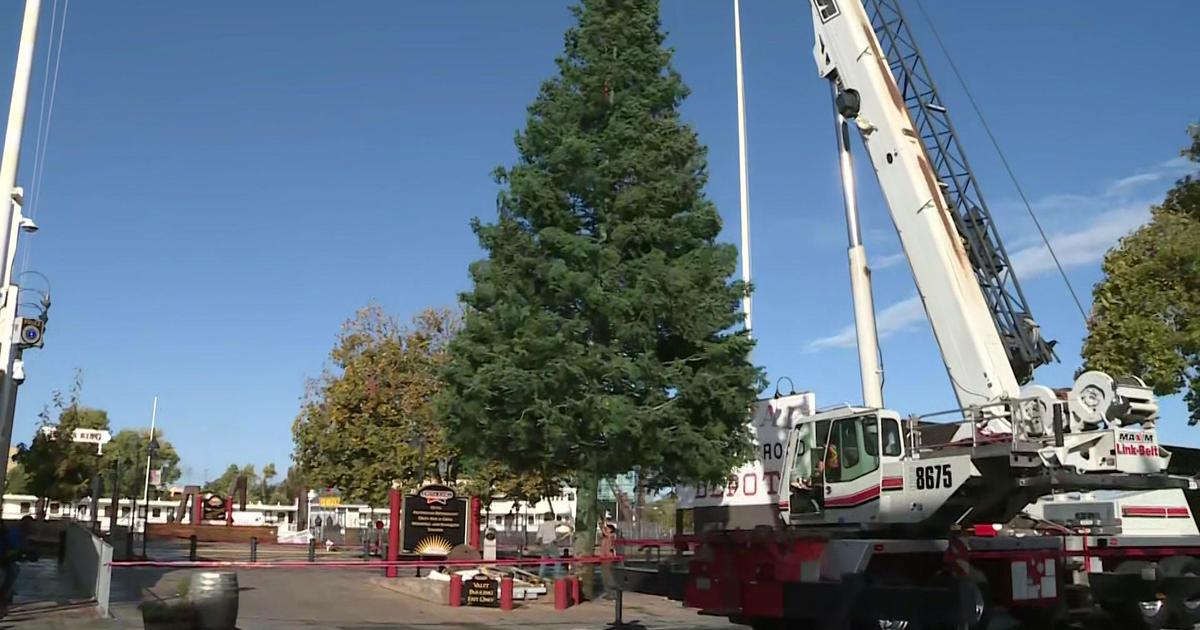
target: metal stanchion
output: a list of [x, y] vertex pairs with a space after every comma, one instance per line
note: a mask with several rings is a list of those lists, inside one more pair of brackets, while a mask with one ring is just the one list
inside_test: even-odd
[[364, 536], [362, 543], [363, 551], [363, 562], [369, 561], [370, 557], [370, 544], [369, 539]]
[[250, 542], [250, 562], [257, 562], [258, 537], [251, 537]]
[[316, 539], [310, 539], [308, 546], [308, 562], [315, 562], [316, 543]]
[[188, 555], [189, 561], [195, 562], [197, 558], [197, 536], [193, 534], [189, 536], [189, 550]]
[[614, 613], [615, 615], [613, 627], [616, 628], [624, 628], [623, 615], [623, 592], [618, 588], [615, 593], [614, 604]]

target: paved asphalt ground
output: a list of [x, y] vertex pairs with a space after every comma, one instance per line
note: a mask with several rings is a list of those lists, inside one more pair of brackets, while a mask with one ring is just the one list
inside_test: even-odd
[[[505, 612], [496, 609], [450, 608], [387, 589], [371, 582], [379, 575], [379, 570], [316, 567], [299, 569], [246, 569], [238, 571], [239, 593], [238, 629], [259, 630], [332, 628], [340, 630], [493, 628], [520, 628], [530, 630], [566, 630], [606, 628], [615, 618], [612, 602], [591, 602], [563, 611], [555, 611], [549, 600]], [[59, 570], [53, 558], [24, 565], [15, 604], [0, 622], [0, 629], [131, 629], [143, 627], [138, 605], [149, 592], [167, 595], [186, 570], [114, 568], [110, 619], [97, 619], [92, 607]], [[625, 596], [624, 621], [637, 622], [648, 630], [722, 630], [740, 628], [722, 619], [701, 616], [673, 601], [630, 593]], [[244, 549], [210, 545], [200, 550], [201, 558], [243, 560]], [[176, 556], [178, 548], [164, 548], [150, 557]], [[346, 560], [348, 555], [321, 553], [319, 560]], [[284, 550], [272, 550], [270, 556], [292, 555]]]

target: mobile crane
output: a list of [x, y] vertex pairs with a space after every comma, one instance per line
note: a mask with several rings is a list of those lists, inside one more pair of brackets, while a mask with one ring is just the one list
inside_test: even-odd
[[[1152, 392], [1138, 378], [1085, 371], [1068, 390], [1028, 383], [1035, 368], [1054, 359], [1053, 344], [1042, 338], [943, 104], [895, 0], [811, 0], [817, 71], [831, 86], [849, 246], [848, 251], [864, 404], [813, 413], [811, 396], [797, 395], [760, 403], [755, 416], [764, 456], [776, 459], [773, 469], [762, 463], [725, 487], [706, 491], [726, 499], [763, 486], [774, 500], [772, 519], [751, 530], [731, 526], [730, 509], [703, 527], [697, 514], [696, 553], [682, 588], [685, 604], [758, 627], [863, 624], [867, 627], [986, 627], [995, 603], [1031, 625], [1054, 623], [1066, 602], [1103, 605], [1119, 616], [1122, 627], [1155, 627], [1170, 618], [1182, 626], [1200, 622], [1199, 546], [1176, 548], [1165, 577], [1149, 562], [1119, 573], [1087, 544], [1103, 542], [1057, 524], [1054, 536], [1045, 535], [1046, 522], [1031, 522], [1021, 535], [996, 535], [1042, 495], [1063, 491], [1196, 489], [1196, 480], [1165, 474], [1170, 455], [1159, 446], [1154, 426], [1159, 410]], [[857, 128], [875, 171], [960, 407], [961, 421], [937, 423], [884, 408], [868, 265], [860, 234], [850, 148], [850, 126]]]

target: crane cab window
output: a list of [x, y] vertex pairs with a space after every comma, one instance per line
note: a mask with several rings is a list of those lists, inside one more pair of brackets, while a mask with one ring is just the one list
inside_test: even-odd
[[891, 457], [898, 457], [902, 455], [901, 437], [899, 423], [893, 419], [881, 419], [882, 437], [882, 451], [884, 456]]
[[830, 482], [849, 482], [878, 470], [879, 466], [879, 445], [878, 422], [875, 416], [840, 419], [834, 422], [830, 432], [828, 447], [825, 454], [825, 481]]

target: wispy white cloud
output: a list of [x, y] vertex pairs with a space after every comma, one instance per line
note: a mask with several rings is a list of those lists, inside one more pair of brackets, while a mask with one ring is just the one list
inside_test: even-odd
[[903, 263], [907, 262], [907, 256], [902, 252], [899, 252], [876, 257], [870, 260], [870, 268], [873, 270], [882, 270], [897, 266]]
[[[1120, 239], [1145, 223], [1150, 218], [1149, 201], [1113, 209], [1093, 218], [1085, 229], [1050, 235], [1049, 240], [1061, 264], [1066, 268], [1075, 267], [1095, 262], [1101, 259], [1108, 249]], [[1014, 271], [1019, 278], [1033, 278], [1056, 269], [1048, 247], [1040, 242], [1009, 254]]]
[[[914, 327], [924, 320], [924, 311], [922, 303], [917, 296], [913, 296], [890, 305], [877, 313], [876, 326], [880, 339], [902, 331]], [[814, 351], [829, 348], [839, 348], [854, 347], [856, 343], [856, 333], [854, 325], [850, 324], [844, 327], [836, 334], [815, 340], [808, 345], [807, 350]]]
[[[1073, 210], [1071, 220], [1082, 225], [1078, 228], [1068, 227], [1054, 231], [1047, 237], [1060, 262], [1068, 269], [1097, 262], [1121, 238], [1144, 224], [1150, 217], [1150, 208], [1156, 196], [1148, 193], [1153, 184], [1163, 185], [1194, 170], [1195, 165], [1181, 158], [1166, 161], [1110, 183], [1097, 195], [1058, 194], [1039, 199], [1033, 205], [1040, 212]], [[1026, 281], [1056, 270], [1048, 247], [1035, 235], [1026, 235], [1014, 241], [1018, 247], [1010, 252], [1010, 260], [1018, 277]], [[883, 308], [877, 315], [877, 329], [880, 340], [913, 328], [925, 321], [925, 314], [919, 298], [915, 295]], [[855, 329], [852, 323], [831, 335], [814, 340], [808, 344], [807, 351], [814, 351], [832, 348], [853, 348], [856, 343]], [[872, 262], [872, 269], [885, 269], [899, 264], [906, 259], [902, 253], [881, 256]]]
[[1119, 197], [1137, 192], [1147, 185], [1157, 183], [1165, 180], [1170, 181], [1192, 172], [1195, 166], [1186, 159], [1181, 156], [1160, 163], [1131, 175], [1116, 180], [1109, 185], [1105, 192], [1106, 197]]

